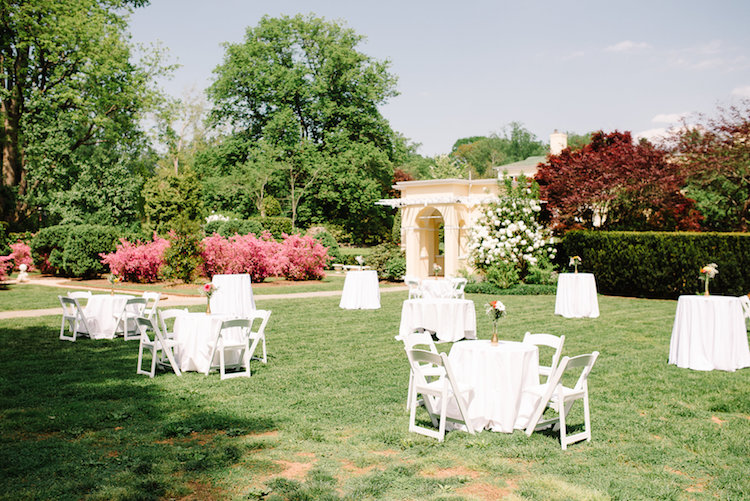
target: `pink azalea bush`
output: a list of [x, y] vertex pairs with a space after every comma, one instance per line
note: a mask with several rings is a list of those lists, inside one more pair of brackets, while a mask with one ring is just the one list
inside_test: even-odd
[[201, 256], [203, 261], [202, 270], [203, 274], [209, 278], [216, 274], [226, 274], [249, 273], [252, 281], [256, 283], [262, 282], [265, 278], [276, 275], [279, 270], [279, 253], [281, 245], [274, 240], [270, 232], [264, 231], [258, 239], [254, 234], [242, 235], [236, 234], [232, 237], [226, 238], [216, 233], [203, 239]]
[[310, 236], [290, 235], [283, 234], [284, 239], [281, 245], [281, 254], [282, 258], [280, 261], [281, 268], [280, 273], [290, 280], [299, 280], [320, 279], [325, 276], [324, 271], [327, 262], [332, 259], [328, 254], [328, 248], [320, 244], [317, 240]]
[[11, 254], [6, 256], [0, 256], [0, 281], [4, 281], [8, 279], [8, 271], [12, 269], [13, 263], [13, 258]]
[[160, 270], [164, 263], [164, 251], [170, 245], [169, 241], [154, 234], [153, 241], [144, 243], [140, 242], [132, 243], [124, 239], [120, 239], [120, 243], [117, 247], [115, 252], [107, 254], [100, 254], [103, 264], [108, 265], [112, 274], [123, 277], [126, 281], [145, 282], [154, 282], [158, 280]]
[[8, 245], [11, 249], [11, 253], [10, 255], [14, 262], [13, 265], [14, 269], [18, 270], [20, 265], [23, 264], [27, 265], [27, 270], [33, 270], [34, 266], [33, 259], [31, 255], [31, 249], [29, 245], [20, 240], [15, 243]]

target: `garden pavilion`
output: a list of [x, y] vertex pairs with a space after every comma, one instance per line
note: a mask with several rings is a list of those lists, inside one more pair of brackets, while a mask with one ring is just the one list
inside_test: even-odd
[[[401, 209], [401, 244], [406, 256], [406, 274], [422, 279], [432, 275], [457, 276], [460, 269], [472, 269], [468, 259], [468, 245], [469, 231], [480, 215], [480, 209], [482, 205], [498, 200], [499, 188], [497, 178], [476, 180], [454, 179], [446, 179], [398, 182], [392, 188], [401, 192], [401, 198], [379, 200], [378, 204]], [[440, 272], [435, 273], [436, 265], [440, 267]]]
[[[432, 275], [457, 276], [460, 270], [472, 271], [472, 266], [468, 259], [468, 249], [469, 231], [481, 214], [481, 206], [498, 200], [500, 188], [498, 182], [505, 172], [515, 180], [521, 173], [528, 177], [533, 177], [540, 162], [544, 161], [545, 157], [530, 157], [523, 161], [497, 167], [498, 178], [473, 180], [455, 179], [445, 179], [397, 182], [392, 188], [401, 192], [401, 198], [380, 200], [376, 204], [401, 209], [401, 246], [406, 256], [406, 275], [422, 279]], [[550, 136], [550, 151], [554, 156], [567, 147], [567, 134], [555, 130]], [[440, 272], [435, 273], [436, 265], [440, 267]]]

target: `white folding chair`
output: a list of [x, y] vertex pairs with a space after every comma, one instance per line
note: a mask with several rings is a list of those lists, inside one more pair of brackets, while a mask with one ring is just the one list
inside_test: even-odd
[[[136, 318], [136, 325], [140, 335], [139, 352], [137, 370], [137, 374], [149, 375], [152, 379], [155, 374], [156, 365], [170, 365], [172, 369], [177, 376], [182, 376], [172, 349], [178, 345], [174, 339], [166, 339], [153, 319], [142, 317]], [[144, 349], [151, 350], [151, 367], [149, 372], [142, 369]], [[153, 333], [153, 338], [149, 337], [149, 332]]]
[[[137, 318], [144, 316], [147, 300], [143, 298], [131, 298], [127, 300], [123, 309], [119, 315], [115, 315], [117, 318], [114, 332], [117, 333], [121, 327], [125, 341], [131, 340], [140, 339], [139, 327], [136, 322]], [[130, 328], [131, 324], [133, 327], [132, 332]]]
[[404, 276], [403, 279], [405, 283], [409, 288], [409, 292], [408, 299], [418, 299], [423, 297], [422, 289], [421, 288], [419, 279], [415, 277], [409, 276]]
[[145, 298], [147, 302], [144, 309], [144, 316], [148, 318], [154, 318], [154, 315], [157, 311], [157, 306], [159, 301], [161, 297], [161, 293], [151, 292], [143, 292], [142, 297], [144, 300]]
[[[467, 414], [468, 397], [474, 390], [470, 388], [460, 388], [452, 372], [447, 356], [443, 353], [437, 354], [425, 350], [414, 349], [406, 351], [414, 374], [414, 389], [411, 396], [409, 431], [435, 438], [442, 442], [445, 434], [446, 421], [460, 423], [465, 425], [469, 434], [475, 433]], [[420, 393], [423, 397], [423, 404], [428, 413], [433, 424], [438, 430], [429, 429], [416, 424], [416, 412], [418, 405], [417, 397]], [[437, 380], [429, 382], [424, 370], [424, 364], [444, 368], [445, 374]], [[455, 402], [458, 410], [459, 417], [448, 416], [448, 404]]]
[[[219, 366], [220, 376], [221, 380], [238, 377], [250, 377], [250, 357], [249, 334], [252, 325], [251, 319], [238, 319], [226, 320], [222, 322], [216, 334], [209, 359], [209, 364], [204, 374], [208, 375], [212, 366], [213, 359], [217, 351], [219, 352]], [[239, 359], [238, 363], [228, 365], [231, 367], [239, 367], [244, 365], [245, 370], [232, 373], [226, 373], [227, 365], [225, 356], [227, 351], [238, 351]], [[235, 333], [230, 333], [234, 329], [239, 329], [241, 335], [239, 340]]]
[[[255, 310], [250, 316], [251, 327], [249, 333], [249, 340], [252, 341], [249, 348], [249, 358], [255, 358], [266, 364], [267, 360], [265, 329], [270, 318], [271, 310]], [[262, 357], [252, 357], [259, 342], [262, 346]], [[257, 329], [252, 328], [257, 325]]]
[[[92, 291], [71, 291], [67, 293], [67, 297], [72, 298], [78, 300], [79, 304], [82, 308], [85, 308], [92, 296]], [[85, 303], [81, 301], [85, 299]]]
[[[587, 379], [600, 352], [596, 352], [571, 358], [566, 356], [561, 361], [556, 371], [551, 375], [546, 384], [540, 385], [525, 389], [524, 393], [539, 399], [538, 404], [531, 416], [526, 429], [527, 437], [535, 431], [554, 426], [554, 430], [560, 429], [560, 439], [562, 450], [567, 449], [567, 445], [581, 440], [591, 441], [591, 428]], [[584, 408], [584, 430], [574, 435], [567, 435], [566, 418], [575, 400], [582, 400]], [[562, 384], [563, 373], [581, 369], [580, 375], [573, 387], [567, 387]], [[545, 420], [541, 420], [543, 414], [547, 407], [557, 412], [557, 416]]]
[[553, 348], [555, 351], [552, 357], [551, 365], [547, 366], [539, 365], [539, 374], [545, 376], [547, 380], [557, 367], [561, 355], [565, 337], [564, 335], [556, 336], [549, 334], [531, 334], [530, 332], [526, 332], [523, 341], [523, 343], [531, 344]]
[[748, 295], [741, 295], [740, 297], [739, 295], [740, 302], [742, 306], [744, 315], [746, 319], [747, 318], [750, 319], [750, 296]]
[[158, 317], [161, 330], [163, 336], [167, 339], [174, 339], [174, 331], [169, 329], [168, 325], [167, 320], [174, 319], [181, 315], [188, 313], [188, 309], [186, 308], [184, 309], [175, 309], [157, 310], [156, 314]]
[[453, 287], [452, 294], [452, 298], [457, 299], [465, 299], [465, 287], [469, 281], [465, 278], [461, 277], [454, 277], [450, 279]]
[[[59, 338], [62, 340], [75, 341], [77, 335], [89, 336], [91, 331], [88, 320], [85, 315], [77, 299], [64, 296], [58, 296], [63, 310], [63, 314]], [[65, 334], [66, 323], [70, 331], [69, 335]]]
[[[395, 336], [395, 340], [401, 340], [404, 344], [404, 349], [408, 351], [417, 347], [426, 347], [431, 353], [438, 354], [438, 352], [432, 337], [433, 332], [420, 328], [409, 334], [404, 336]], [[442, 376], [446, 373], [442, 367], [434, 367], [430, 364], [423, 364], [423, 373], [428, 380], [431, 381], [438, 377]], [[406, 409], [410, 409], [412, 398], [412, 393], [414, 389], [414, 373], [410, 368], [408, 387]]]

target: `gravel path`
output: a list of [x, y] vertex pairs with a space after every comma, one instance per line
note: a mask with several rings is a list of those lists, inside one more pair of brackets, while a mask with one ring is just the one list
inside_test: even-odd
[[[261, 301], [279, 299], [288, 299], [341, 296], [341, 290], [330, 291], [308, 292], [280, 294], [254, 294], [254, 300]], [[73, 288], [84, 290], [101, 291], [104, 289], [98, 288], [70, 285], [69, 280], [64, 278], [44, 277], [34, 277], [25, 283], [39, 285], [69, 289]], [[34, 317], [62, 314], [62, 308], [49, 308], [45, 309], [23, 310], [0, 312], [0, 320], [6, 319]], [[196, 296], [178, 295], [171, 293], [166, 298], [159, 301], [159, 305], [164, 307], [187, 306], [202, 304], [206, 301], [204, 297]], [[409, 290], [404, 286], [379, 288], [381, 293]]]

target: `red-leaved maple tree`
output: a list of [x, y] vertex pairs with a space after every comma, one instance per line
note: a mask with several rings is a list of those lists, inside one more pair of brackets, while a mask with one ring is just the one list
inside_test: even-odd
[[600, 132], [592, 133], [591, 142], [578, 150], [565, 149], [558, 155], [550, 155], [545, 163], [540, 164], [535, 179], [539, 183], [541, 198], [547, 202], [547, 208], [551, 213], [553, 229], [559, 232], [571, 229], [646, 230], [696, 230], [700, 228], [701, 215], [695, 208], [695, 203], [681, 192], [685, 182], [680, 165], [670, 159], [668, 151], [645, 140], [634, 142], [629, 132]]

